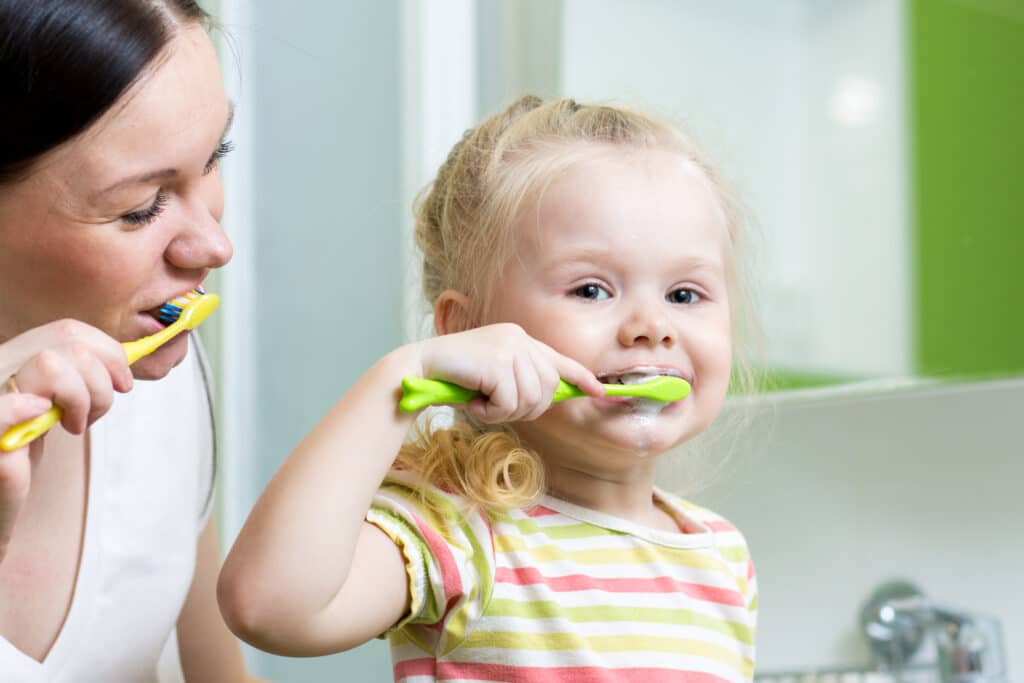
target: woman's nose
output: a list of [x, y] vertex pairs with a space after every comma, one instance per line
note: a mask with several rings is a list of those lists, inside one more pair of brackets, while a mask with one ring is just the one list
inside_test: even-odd
[[185, 223], [173, 240], [168, 244], [166, 255], [168, 261], [178, 268], [189, 270], [218, 268], [228, 263], [233, 253], [233, 248], [216, 217], [207, 209], [186, 212], [182, 219]]
[[674, 342], [674, 332], [664, 312], [656, 305], [647, 304], [634, 307], [622, 323], [619, 331], [620, 343], [625, 346], [644, 345], [654, 346], [663, 344], [669, 345]]

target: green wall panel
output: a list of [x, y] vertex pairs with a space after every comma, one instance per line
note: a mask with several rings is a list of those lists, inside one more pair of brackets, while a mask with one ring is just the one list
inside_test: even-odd
[[928, 375], [1002, 375], [1024, 373], [1024, 305], [1019, 291], [1024, 271], [1024, 39], [1024, 3], [1004, 0], [909, 0], [909, 36], [911, 162], [914, 188], [916, 351], [917, 372]]

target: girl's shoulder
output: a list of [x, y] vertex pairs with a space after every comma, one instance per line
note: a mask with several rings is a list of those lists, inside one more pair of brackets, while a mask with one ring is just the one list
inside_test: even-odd
[[721, 548], [725, 547], [742, 548], [746, 554], [747, 542], [740, 529], [723, 515], [672, 493], [656, 488], [655, 495], [676, 518], [683, 533], [698, 533], [707, 532], [713, 535], [715, 546]]

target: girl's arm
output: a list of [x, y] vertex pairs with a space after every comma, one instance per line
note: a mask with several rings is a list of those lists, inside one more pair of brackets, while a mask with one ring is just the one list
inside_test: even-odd
[[548, 407], [560, 375], [596, 397], [604, 391], [587, 369], [530, 337], [515, 325], [499, 324], [407, 345], [385, 356], [364, 374], [292, 453], [260, 497], [227, 558], [218, 585], [218, 597], [225, 620], [236, 634], [261, 649], [292, 656], [319, 655], [350, 649], [380, 634], [399, 621], [408, 610], [408, 581], [402, 552], [382, 531], [363, 521], [374, 495], [388, 471], [415, 417], [397, 411], [401, 378], [408, 375], [448, 380], [485, 393], [489, 400], [476, 399], [466, 410], [486, 421], [509, 421], [536, 417]]

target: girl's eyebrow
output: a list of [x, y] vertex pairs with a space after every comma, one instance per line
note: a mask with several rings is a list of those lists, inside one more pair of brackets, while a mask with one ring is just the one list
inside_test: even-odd
[[[160, 179], [165, 179], [172, 178], [178, 175], [178, 170], [173, 168], [169, 168], [148, 172], [122, 179], [97, 193], [97, 196], [111, 192], [127, 185], [147, 183]], [[227, 135], [234, 120], [235, 106], [233, 102], [229, 102], [228, 116], [221, 136], [218, 140], [223, 140]]]
[[[613, 250], [596, 247], [582, 250], [563, 257], [546, 259], [542, 262], [546, 267], [554, 269], [563, 269], [581, 266], [588, 266], [601, 265], [609, 260], [617, 258], [618, 254]], [[689, 271], [720, 271], [722, 267], [721, 263], [701, 255], [681, 256], [677, 263], [677, 268]]]

